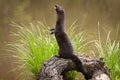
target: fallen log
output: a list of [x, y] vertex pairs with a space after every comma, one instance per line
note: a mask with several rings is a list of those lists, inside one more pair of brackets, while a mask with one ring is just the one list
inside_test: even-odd
[[[78, 71], [77, 67], [72, 60], [68, 59], [60, 58], [56, 56], [55, 56], [51, 58], [50, 59], [45, 61], [42, 66], [42, 67], [39, 72], [37, 79], [38, 80], [67, 80], [66, 76], [64, 75], [69, 71], [74, 70]], [[78, 56], [80, 60], [81, 60], [83, 65], [87, 72], [91, 77], [92, 78], [88, 80], [111, 80], [111, 78], [109, 74], [109, 70], [105, 65], [102, 59], [97, 58], [93, 58], [82, 56], [84, 55], [80, 55]]]

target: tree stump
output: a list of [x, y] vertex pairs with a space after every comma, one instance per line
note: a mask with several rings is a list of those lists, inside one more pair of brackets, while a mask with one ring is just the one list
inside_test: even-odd
[[[45, 61], [42, 66], [42, 67], [39, 72], [37, 79], [38, 80], [66, 80], [64, 74], [65, 76], [66, 72], [73, 70], [74, 70], [78, 71], [77, 67], [72, 60], [68, 59], [60, 58], [56, 56], [55, 56], [51, 58], [50, 59]], [[109, 74], [109, 70], [105, 65], [102, 59], [98, 58], [92, 58], [81, 55], [78, 56], [80, 60], [81, 60], [83, 65], [87, 72], [91, 77], [92, 78], [88, 80], [111, 80], [111, 78]]]

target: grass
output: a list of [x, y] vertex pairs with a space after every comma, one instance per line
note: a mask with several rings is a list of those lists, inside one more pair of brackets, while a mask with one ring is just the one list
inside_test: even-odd
[[[26, 78], [30, 76], [28, 75], [32, 74], [34, 77], [37, 76], [39, 70], [43, 62], [51, 57], [56, 54], [57, 54], [57, 48], [58, 50], [57, 44], [55, 40], [55, 39], [52, 38], [54, 37], [49, 34], [48, 26], [45, 25], [40, 22], [39, 21], [38, 25], [35, 25], [31, 23], [29, 25], [29, 27], [28, 27], [24, 25], [19, 25], [15, 23], [12, 23], [12, 27], [13, 26], [17, 27], [18, 31], [17, 33], [13, 33], [13, 35], [17, 36], [19, 39], [19, 40], [10, 44], [9, 45], [14, 49], [12, 50], [16, 52], [15, 53], [17, 54], [12, 56], [20, 60], [20, 62], [22, 62], [19, 66], [18, 64], [18, 68], [23, 70], [22, 74], [27, 75], [23, 77]], [[42, 28], [42, 29], [40, 28], [41, 26]]]
[[88, 45], [93, 41], [88, 41], [86, 37], [85, 39], [85, 32], [82, 31], [77, 33], [76, 29], [80, 28], [78, 27], [80, 26], [76, 26], [76, 22], [77, 21], [73, 22], [73, 24], [69, 27], [67, 31], [69, 36], [72, 41], [74, 47], [74, 51], [78, 53], [84, 53], [88, 51], [87, 49], [89, 48]]
[[101, 42], [100, 36], [100, 32], [99, 35], [99, 39], [97, 40], [95, 40], [95, 45], [100, 55], [101, 58], [102, 56], [105, 61], [106, 65], [110, 68], [110, 72], [112, 79], [113, 80], [120, 80], [120, 57], [119, 59], [120, 55], [120, 42], [115, 40], [113, 42], [110, 38], [110, 32], [108, 32], [106, 39], [103, 44], [102, 40]]
[[[13, 43], [7, 44], [11, 47], [11, 51], [15, 52], [16, 54], [12, 56], [18, 59], [15, 61], [19, 64], [18, 65], [17, 69], [23, 70], [21, 71], [20, 71], [22, 75], [19, 77], [25, 80], [33, 80], [37, 76], [38, 72], [42, 65], [44, 61], [57, 54], [58, 50], [58, 46], [54, 37], [55, 36], [50, 35], [49, 26], [46, 25], [40, 22], [39, 22], [36, 24], [30, 23], [29, 25], [19, 24], [12, 22], [12, 26], [13, 26], [18, 29], [16, 30], [19, 32], [15, 33], [12, 33], [12, 35], [18, 38], [20, 38], [16, 41], [11, 42]], [[75, 48], [75, 52], [81, 51], [82, 52], [86, 51], [84, 50], [85, 48], [80, 47], [82, 46], [86, 47], [85, 40], [83, 37], [84, 36], [83, 33], [79, 33], [74, 36], [73, 36], [75, 32], [75, 21], [68, 30], [69, 35], [72, 40], [73, 44]], [[68, 74], [71, 79], [72, 80], [76, 79], [75, 78], [76, 72], [69, 72]]]

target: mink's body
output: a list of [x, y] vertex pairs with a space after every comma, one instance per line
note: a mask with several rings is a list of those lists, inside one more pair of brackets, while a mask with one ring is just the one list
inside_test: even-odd
[[57, 41], [59, 48], [59, 52], [58, 50], [59, 57], [67, 59], [71, 59], [76, 65], [77, 66], [79, 71], [82, 72], [86, 79], [88, 79], [88, 75], [87, 75], [85, 70], [83, 66], [81, 61], [79, 60], [77, 56], [73, 54], [74, 50], [73, 46], [68, 36], [65, 31], [64, 26], [64, 12], [62, 8], [60, 6], [56, 5], [55, 7], [57, 15], [57, 19], [55, 27], [55, 29], [51, 29], [51, 34], [53, 34], [54, 32], [55, 36], [55, 37]]
[[55, 27], [55, 29], [52, 29], [52, 33], [54, 33], [59, 47], [59, 52], [58, 53], [60, 57], [65, 58], [70, 58], [73, 54], [73, 50], [74, 52], [72, 44], [64, 29], [64, 12], [62, 8], [58, 6], [56, 6], [57, 19]]

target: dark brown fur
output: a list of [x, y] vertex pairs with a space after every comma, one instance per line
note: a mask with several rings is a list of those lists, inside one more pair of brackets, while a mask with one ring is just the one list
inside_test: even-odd
[[85, 70], [83, 66], [81, 61], [79, 60], [77, 56], [73, 54], [74, 50], [73, 46], [66, 32], [65, 33], [64, 24], [64, 17], [65, 19], [64, 11], [60, 6], [56, 5], [55, 6], [55, 7], [57, 15], [57, 19], [55, 27], [55, 29], [51, 29], [51, 34], [53, 34], [54, 32], [55, 36], [55, 37], [57, 41], [59, 48], [59, 52], [58, 50], [59, 57], [67, 59], [71, 59], [76, 65], [77, 66], [79, 71], [82, 72], [86, 79], [88, 79], [88, 75], [87, 75]]

